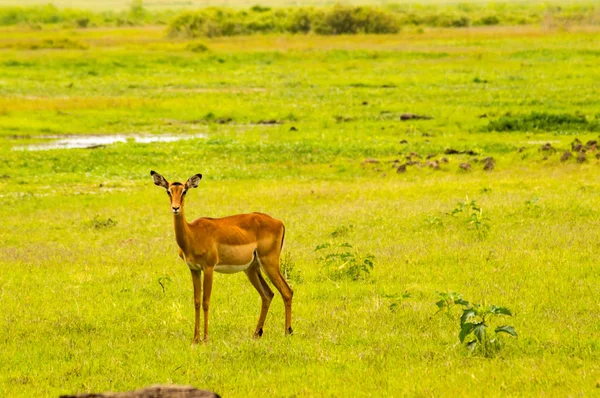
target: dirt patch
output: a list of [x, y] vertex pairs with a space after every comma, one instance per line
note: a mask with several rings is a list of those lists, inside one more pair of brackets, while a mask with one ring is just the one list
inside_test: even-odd
[[404, 121], [411, 120], [429, 120], [433, 119], [433, 117], [424, 115], [418, 115], [409, 113], [405, 113], [400, 115], [400, 120]]
[[444, 154], [448, 155], [465, 154], [472, 156], [476, 156], [479, 154], [478, 153], [472, 150], [467, 150], [461, 151], [451, 148], [447, 148], [444, 152]]

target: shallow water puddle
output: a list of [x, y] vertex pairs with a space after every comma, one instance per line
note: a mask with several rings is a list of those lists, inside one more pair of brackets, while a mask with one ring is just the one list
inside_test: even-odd
[[124, 143], [130, 141], [138, 143], [167, 142], [173, 142], [183, 140], [198, 138], [205, 138], [206, 134], [180, 135], [128, 135], [119, 134], [115, 135], [93, 135], [71, 136], [44, 136], [38, 138], [51, 139], [52, 141], [38, 144], [17, 146], [12, 149], [16, 150], [33, 151], [57, 149], [88, 149], [97, 148], [116, 143]]

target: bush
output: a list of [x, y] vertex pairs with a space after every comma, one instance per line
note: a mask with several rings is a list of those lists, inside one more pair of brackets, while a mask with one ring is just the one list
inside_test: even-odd
[[487, 131], [534, 131], [538, 130], [549, 131], [579, 130], [600, 131], [600, 120], [588, 121], [584, 116], [567, 114], [551, 114], [543, 112], [533, 112], [528, 115], [521, 115], [517, 116], [507, 115], [503, 116], [496, 120], [491, 120], [487, 127]]
[[400, 30], [398, 21], [392, 13], [369, 7], [350, 7], [337, 5], [325, 14], [323, 19], [315, 29], [315, 33], [322, 34], [349, 34], [366, 33], [377, 34], [396, 33]]
[[191, 42], [193, 43], [189, 43], [186, 47], [187, 50], [196, 53], [200, 53], [207, 52], [210, 50], [209, 49], [205, 44], [197, 42]]
[[172, 20], [168, 28], [168, 34], [172, 37], [209, 37], [242, 35], [258, 33], [313, 33], [327, 35], [366, 33], [381, 34], [398, 32], [400, 28], [396, 16], [391, 12], [369, 7], [350, 7], [338, 5], [326, 11], [311, 8], [289, 9], [279, 9], [275, 10], [264, 8], [238, 11], [212, 8], [194, 12], [184, 12]]
[[34, 42], [18, 43], [14, 45], [15, 48], [29, 50], [52, 49], [87, 49], [88, 45], [77, 40], [66, 38], [58, 38], [56, 39], [46, 39], [39, 41]]
[[317, 259], [321, 265], [328, 278], [332, 280], [350, 280], [355, 281], [368, 279], [374, 267], [374, 256], [371, 254], [363, 255], [356, 251], [349, 243], [337, 244], [326, 243], [316, 247], [315, 251], [322, 251], [323, 255]]

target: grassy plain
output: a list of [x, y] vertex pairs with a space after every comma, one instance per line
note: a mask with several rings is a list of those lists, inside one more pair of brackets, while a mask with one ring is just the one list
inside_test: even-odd
[[[330, 0], [263, 0], [258, 2], [250, 0], [182, 0], [178, 1], [166, 0], [147, 0], [143, 2], [144, 7], [150, 10], [173, 9], [187, 9], [207, 7], [220, 7], [247, 8], [258, 4], [271, 7], [304, 6], [329, 6], [341, 3], [346, 4], [361, 5], [365, 4], [376, 5], [382, 5], [399, 4], [394, 0], [348, 0], [341, 2]], [[51, 3], [59, 7], [82, 8], [99, 11], [127, 9], [132, 4], [132, 0], [56, 0]], [[41, 0], [0, 0], [0, 6], [23, 6], [46, 5], [49, 1]], [[432, 4], [437, 5], [443, 4], [454, 5], [467, 3], [455, 0], [421, 0], [417, 2], [413, 1], [409, 3], [428, 5]], [[515, 3], [520, 4], [535, 3], [535, 0], [509, 0], [504, 3]], [[569, 0], [568, 4], [586, 3], [590, 0]], [[486, 0], [472, 0], [468, 3], [490, 3]]]
[[[0, 396], [56, 396], [60, 393], [133, 389], [156, 383], [191, 384], [226, 396], [497, 396], [516, 395], [589, 396], [599, 393], [600, 371], [599, 163], [592, 149], [583, 163], [558, 160], [573, 140], [598, 140], [593, 127], [565, 128], [559, 124], [545, 130], [488, 132], [488, 123], [509, 113], [516, 117], [536, 113], [583, 115], [590, 123], [599, 119], [600, 44], [598, 27], [579, 27], [565, 30], [523, 27], [437, 30], [388, 36], [258, 36], [202, 40], [208, 51], [190, 52], [192, 42], [166, 39], [163, 28], [30, 31], [19, 27], [0, 30], [0, 307]], [[213, 291], [210, 344], [191, 347], [193, 312], [190, 274], [177, 255], [166, 194], [151, 183], [150, 169], [180, 181], [199, 171], [206, 177], [187, 200], [187, 217], [219, 216], [260, 210], [285, 221], [287, 263], [295, 265], [290, 282], [295, 289], [292, 338], [283, 336], [284, 311], [280, 297], [274, 299], [262, 340], [252, 340], [260, 299], [243, 275], [217, 275]], [[458, 291], [468, 299], [507, 306], [516, 314], [507, 321], [520, 333], [494, 358], [472, 356], [458, 343], [458, 320], [436, 313], [437, 292]], [[48, 141], [48, 135], [205, 133], [205, 137], [170, 143], [122, 143], [102, 148], [27, 152], [15, 148]], [[359, 281], [330, 280], [314, 247], [327, 242], [351, 243], [360, 255], [373, 254], [375, 266], [369, 278]], [[465, 217], [448, 215], [465, 198], [475, 199], [488, 219], [489, 233], [481, 235], [467, 225]], [[437, 171], [425, 165], [408, 166], [406, 173], [397, 173], [390, 162], [413, 153], [449, 159]], [[64, 38], [83, 45], [68, 49], [31, 49], [30, 43]], [[399, 120], [403, 112], [432, 116], [432, 120]], [[443, 155], [447, 148], [476, 151], [477, 155]], [[479, 160], [492, 155], [496, 169], [487, 173]], [[546, 141], [559, 150], [555, 153], [539, 151]], [[458, 168], [463, 161], [472, 164], [469, 173]], [[367, 157], [381, 162], [363, 164]], [[260, 124], [273, 119], [283, 124]]]

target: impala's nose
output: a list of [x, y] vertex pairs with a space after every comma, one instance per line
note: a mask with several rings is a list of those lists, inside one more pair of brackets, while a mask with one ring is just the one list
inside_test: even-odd
[[179, 214], [180, 206], [175, 207], [175, 206], [172, 207], [173, 213], [177, 214], [178, 212]]

